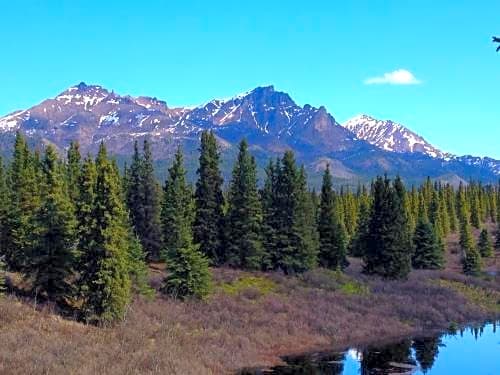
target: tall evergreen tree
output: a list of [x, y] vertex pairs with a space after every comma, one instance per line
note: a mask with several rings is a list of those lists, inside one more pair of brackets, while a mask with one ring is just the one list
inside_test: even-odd
[[378, 177], [373, 186], [373, 202], [368, 234], [366, 241], [367, 246], [365, 256], [365, 272], [376, 274], [390, 278], [403, 278], [407, 276], [410, 270], [410, 259], [411, 253], [408, 248], [409, 244], [404, 212], [401, 197], [401, 186], [391, 186], [390, 180], [386, 177], [384, 178]]
[[230, 265], [247, 269], [262, 269], [264, 256], [261, 235], [262, 212], [257, 187], [257, 168], [254, 158], [249, 154], [247, 141], [243, 140], [239, 146], [239, 153], [232, 174], [228, 196], [228, 206], [225, 243], [226, 253], [226, 261]]
[[393, 187], [395, 194], [394, 208], [397, 219], [393, 226], [400, 228], [399, 235], [399, 241], [401, 241], [401, 246], [399, 254], [401, 262], [410, 262], [411, 260], [413, 246], [412, 245], [412, 229], [410, 221], [412, 221], [411, 212], [408, 211], [405, 203], [407, 195], [405, 187], [400, 176], [398, 174], [393, 183]]
[[347, 237], [344, 229], [335, 211], [334, 193], [332, 187], [332, 180], [328, 164], [323, 175], [318, 223], [319, 243], [319, 263], [324, 267], [334, 269], [344, 269], [348, 264], [346, 255], [347, 251]]
[[473, 227], [477, 228], [478, 229], [480, 228], [481, 220], [481, 210], [479, 193], [479, 189], [477, 185], [473, 183], [470, 189], [470, 221]]
[[362, 257], [364, 256], [367, 244], [365, 243], [369, 230], [370, 214], [371, 208], [370, 204], [370, 200], [365, 187], [363, 186], [358, 195], [359, 202], [358, 211], [358, 219], [356, 231], [350, 245], [350, 251], [351, 255], [358, 257]]
[[50, 299], [62, 302], [72, 294], [72, 287], [69, 278], [73, 272], [76, 238], [76, 221], [73, 206], [69, 199], [67, 187], [64, 182], [64, 174], [55, 149], [49, 145], [46, 150], [43, 162], [43, 170], [44, 178], [42, 182], [42, 191], [43, 201], [35, 216], [36, 228], [33, 234], [34, 238], [32, 247], [29, 256], [29, 262], [25, 265], [24, 269], [28, 276], [33, 279], [33, 289], [40, 295], [44, 295]]
[[72, 202], [76, 202], [78, 198], [78, 187], [79, 177], [81, 166], [81, 157], [79, 143], [77, 142], [71, 142], [67, 152], [66, 169], [66, 177], [68, 189]]
[[[269, 252], [269, 260], [272, 268], [282, 270], [286, 273], [302, 272], [313, 267], [316, 263], [317, 257], [317, 232], [310, 194], [307, 190], [305, 173], [303, 168], [299, 170], [296, 165], [294, 156], [291, 151], [286, 151], [282, 159], [274, 167], [272, 179], [266, 182], [263, 195], [264, 201], [266, 223], [264, 227], [266, 232], [272, 226], [272, 236], [266, 238], [266, 247]], [[268, 184], [275, 185], [270, 187], [271, 195], [271, 206], [267, 207], [267, 196]]]
[[488, 232], [487, 229], [483, 228], [480, 233], [480, 234], [477, 247], [482, 258], [483, 257], [488, 257], [492, 256], [493, 252], [493, 246]]
[[458, 228], [456, 209], [455, 195], [452, 186], [448, 184], [445, 189], [446, 205], [446, 209], [447, 209], [450, 226], [450, 231], [452, 232], [456, 232]]
[[85, 285], [81, 288], [83, 293], [83, 313], [86, 320], [92, 322], [104, 323], [123, 318], [126, 307], [130, 300], [131, 288], [129, 256], [129, 233], [127, 212], [123, 203], [120, 179], [112, 162], [108, 159], [105, 147], [102, 143], [96, 160], [96, 174], [95, 197], [92, 213], [95, 222], [90, 236], [94, 240], [84, 256], [87, 261], [81, 265], [81, 278]]
[[160, 219], [160, 211], [159, 190], [154, 175], [154, 169], [152, 155], [149, 143], [146, 139], [143, 146], [143, 155], [140, 154], [137, 142], [134, 145], [134, 152], [131, 165], [127, 172], [126, 180], [127, 188], [127, 203], [130, 213], [131, 222], [135, 232], [138, 237], [149, 260], [159, 260], [161, 246]]
[[[295, 215], [296, 215], [294, 229], [294, 233], [297, 239], [298, 250], [297, 254], [300, 260], [301, 266], [297, 271], [304, 271], [315, 267], [317, 264], [319, 241], [319, 237], [317, 229], [317, 221], [315, 216], [310, 192], [307, 187], [307, 177], [304, 165], [302, 165], [299, 170], [297, 185], [297, 196], [298, 200]], [[345, 227], [342, 227], [343, 233], [346, 233]], [[339, 207], [341, 202], [337, 201]]]
[[188, 225], [184, 225], [181, 231], [181, 237], [180, 246], [175, 254], [171, 253], [167, 253], [167, 275], [164, 282], [163, 291], [168, 294], [182, 299], [188, 297], [193, 297], [202, 299], [206, 297], [211, 289], [212, 279], [207, 258], [202, 253], [198, 251], [198, 246], [192, 243], [191, 229]]
[[192, 225], [193, 219], [193, 203], [191, 191], [186, 182], [182, 153], [179, 147], [177, 151], [164, 188], [164, 199], [162, 207], [162, 224], [165, 237], [163, 255], [166, 260], [167, 268], [167, 275], [164, 281], [163, 292], [181, 298], [191, 297], [203, 298], [209, 293], [211, 285], [211, 276], [208, 266], [208, 259], [198, 250], [199, 246], [193, 243]]
[[184, 168], [182, 151], [179, 147], [174, 157], [174, 161], [168, 172], [168, 176], [164, 188], [161, 216], [161, 220], [163, 236], [163, 243], [162, 258], [166, 258], [170, 254], [176, 254], [183, 245], [182, 232], [185, 225], [191, 226], [194, 216], [194, 204], [191, 187], [187, 184], [186, 177], [186, 172]]
[[5, 173], [5, 169], [2, 158], [0, 156], [0, 297], [3, 295], [6, 289], [6, 285], [5, 274], [6, 266], [4, 261], [5, 257], [5, 243], [7, 231], [8, 203], [8, 192]]
[[216, 139], [213, 132], [203, 132], [201, 136], [199, 167], [197, 171], [198, 179], [196, 183], [195, 200], [196, 211], [193, 229], [195, 243], [199, 244], [201, 252], [207, 256], [214, 265], [219, 265], [225, 262], [225, 255], [222, 246], [224, 219], [224, 211], [223, 213], [224, 200], [222, 189], [223, 180], [219, 168], [219, 160], [220, 156], [218, 151]]
[[[8, 217], [9, 197], [9, 193], [7, 185], [5, 169], [3, 161], [0, 156], [0, 259], [4, 260], [6, 253], [6, 247], [8, 231]], [[5, 264], [2, 265], [5, 267]]]
[[143, 165], [142, 167], [143, 161], [139, 149], [138, 142], [134, 141], [134, 150], [130, 166], [127, 171], [127, 193], [126, 197], [132, 225], [136, 234], [139, 236], [140, 227], [144, 218], [143, 205], [142, 173]]
[[95, 250], [97, 236], [96, 207], [97, 172], [95, 163], [90, 155], [83, 160], [78, 180], [78, 199], [76, 203], [77, 233], [78, 237], [77, 254], [77, 269], [80, 274], [79, 284], [80, 294], [85, 295], [91, 292], [87, 289], [91, 286], [91, 282], [94, 275], [90, 270], [97, 270], [99, 265], [99, 259], [94, 252]]
[[152, 259], [159, 259], [161, 246], [160, 217], [160, 208], [159, 189], [154, 174], [153, 160], [149, 142], [145, 139], [143, 147], [143, 158], [141, 167], [141, 182], [142, 208], [143, 220], [139, 227], [139, 238], [146, 253]]
[[470, 226], [467, 221], [461, 224], [460, 242], [462, 251], [462, 264], [464, 273], [470, 275], [478, 275], [481, 270], [481, 259], [480, 254], [475, 246], [473, 242]]
[[271, 158], [265, 170], [266, 176], [263, 188], [261, 192], [262, 211], [263, 215], [262, 228], [262, 240], [265, 257], [263, 261], [264, 269], [272, 268], [276, 261], [276, 256], [278, 253], [278, 231], [280, 219], [280, 214], [278, 204], [278, 196], [277, 192], [278, 180], [278, 172], [280, 168], [280, 160], [278, 159], [275, 164]]
[[7, 178], [9, 194], [5, 233], [5, 253], [7, 266], [12, 270], [21, 271], [28, 261], [28, 256], [27, 252], [32, 248], [33, 234], [35, 227], [35, 215], [40, 205], [39, 182], [41, 180], [38, 169], [39, 167], [38, 161], [30, 151], [24, 137], [19, 133], [17, 133], [15, 142], [14, 151]]
[[473, 241], [472, 233], [469, 218], [468, 206], [466, 202], [466, 198], [465, 191], [461, 185], [458, 192], [458, 202], [457, 200], [459, 214], [460, 228], [460, 237], [459, 241], [462, 252], [462, 266], [465, 274], [474, 275], [478, 275], [481, 270], [481, 260], [480, 255]]
[[423, 218], [418, 221], [413, 240], [414, 248], [414, 253], [412, 261], [413, 267], [417, 269], [438, 269], [442, 268], [444, 263], [443, 254], [439, 246], [436, 234], [431, 224]]
[[149, 272], [146, 260], [146, 256], [140, 241], [133, 231], [132, 227], [130, 225], [128, 232], [128, 244], [127, 259], [128, 271], [131, 282], [132, 292], [148, 297], [154, 297], [154, 289], [149, 284]]

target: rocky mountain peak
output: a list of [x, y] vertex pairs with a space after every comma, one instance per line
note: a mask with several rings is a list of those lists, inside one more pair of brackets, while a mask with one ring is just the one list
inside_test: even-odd
[[343, 124], [343, 126], [353, 132], [357, 138], [364, 140], [384, 150], [389, 151], [403, 153], [421, 153], [433, 157], [444, 158], [446, 154], [428, 142], [422, 137], [401, 124], [390, 120], [379, 120], [365, 114], [361, 114], [354, 117]]
[[86, 110], [94, 106], [99, 103], [111, 93], [100, 86], [96, 85], [88, 85], [82, 82], [77, 85], [71, 87], [55, 97], [55, 100], [65, 105], [69, 105], [82, 106]]

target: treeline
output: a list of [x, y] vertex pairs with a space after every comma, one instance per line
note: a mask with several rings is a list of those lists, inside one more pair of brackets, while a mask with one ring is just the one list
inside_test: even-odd
[[[459, 231], [464, 273], [477, 275], [481, 270], [481, 258], [493, 255], [492, 234], [483, 227], [486, 222], [500, 223], [500, 187], [473, 183], [456, 188], [428, 180], [421, 186], [407, 190], [399, 177], [392, 181], [386, 177], [378, 177], [369, 187], [361, 186], [354, 192], [346, 188], [333, 189], [331, 171], [326, 167], [320, 194], [308, 189], [305, 168], [297, 164], [291, 151], [269, 162], [261, 189], [257, 180], [257, 167], [245, 141], [241, 142], [231, 178], [226, 188], [219, 168], [220, 156], [215, 136], [205, 131], [201, 137], [198, 178], [194, 187], [187, 182], [181, 149], [177, 151], [165, 182], [161, 184], [156, 180], [149, 142], [145, 140], [141, 151], [136, 143], [132, 161], [121, 174], [102, 143], [96, 157], [81, 157], [77, 143], [72, 143], [64, 160], [58, 157], [54, 148], [48, 145], [43, 154], [29, 149], [23, 137], [18, 133], [12, 158], [7, 166], [0, 162], [0, 253], [6, 268], [25, 275], [37, 296], [77, 310], [82, 319], [91, 322], [106, 322], [121, 318], [133, 293], [151, 294], [147, 281], [147, 262], [166, 261], [167, 271], [162, 290], [167, 294], [182, 298], [189, 296], [204, 298], [212, 286], [209, 266], [225, 265], [248, 270], [279, 270], [287, 274], [299, 273], [318, 266], [339, 270], [348, 266], [348, 255], [364, 258], [364, 271], [390, 278], [405, 278], [412, 268], [438, 269], [444, 266], [445, 240], [448, 234]], [[479, 243], [474, 243], [471, 227], [482, 228]], [[496, 231], [495, 247], [500, 249], [500, 230]], [[0, 292], [5, 283], [0, 272]]]

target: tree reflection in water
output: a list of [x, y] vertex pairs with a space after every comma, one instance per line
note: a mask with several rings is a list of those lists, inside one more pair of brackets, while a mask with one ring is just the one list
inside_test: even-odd
[[[243, 375], [329, 375], [353, 374], [362, 375], [413, 374], [413, 373], [426, 374], [432, 369], [440, 352], [440, 348], [447, 346], [442, 342], [449, 342], [450, 336], [463, 337], [469, 332], [477, 340], [483, 335], [485, 326], [472, 326], [468, 329], [452, 330], [443, 335], [427, 336], [403, 340], [387, 345], [380, 346], [376, 345], [366, 347], [362, 349], [351, 349], [342, 353], [319, 353], [296, 356], [283, 357], [286, 365], [275, 367], [271, 369], [243, 370], [238, 374]], [[488, 329], [490, 333], [496, 334], [496, 322], [489, 325]]]

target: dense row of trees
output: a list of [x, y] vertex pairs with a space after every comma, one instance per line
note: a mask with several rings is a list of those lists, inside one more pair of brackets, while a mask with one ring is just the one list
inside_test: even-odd
[[[342, 270], [348, 265], [347, 254], [363, 258], [365, 272], [389, 278], [405, 278], [412, 268], [438, 269], [444, 266], [445, 238], [452, 232], [459, 231], [464, 273], [477, 274], [481, 271], [481, 259], [493, 255], [493, 241], [483, 224], [491, 221], [500, 225], [500, 187], [473, 183], [455, 188], [428, 180], [421, 186], [407, 190], [400, 178], [377, 177], [369, 188], [360, 185], [355, 193], [346, 188], [334, 189], [330, 169], [326, 167], [320, 194], [308, 189], [305, 168], [297, 165], [292, 152], [286, 151], [282, 157], [269, 161], [262, 187], [258, 185], [256, 164], [245, 141], [241, 141], [229, 184], [225, 186], [219, 166], [220, 158], [215, 135], [204, 131], [201, 138], [198, 178], [194, 187], [187, 182], [181, 149], [177, 151], [162, 187], [155, 178], [150, 144], [145, 140], [141, 151], [136, 143], [131, 164], [120, 174], [116, 163], [109, 158], [102, 144], [96, 157], [81, 158], [77, 143], [72, 143], [63, 161], [51, 146], [47, 146], [43, 155], [30, 150], [22, 136], [18, 134], [12, 159], [7, 167], [0, 163], [0, 253], [8, 269], [22, 273], [30, 280], [37, 295], [62, 305], [76, 306], [83, 319], [94, 322], [111, 321], [122, 316], [133, 292], [148, 293], [146, 262], [166, 261], [167, 272], [162, 291], [182, 298], [188, 296], [204, 297], [211, 288], [210, 266], [226, 265], [249, 270], [280, 270], [288, 274], [303, 272], [317, 266]], [[478, 244], [473, 240], [472, 227], [482, 229]], [[500, 231], [497, 231], [494, 247], [500, 249]], [[4, 284], [0, 263], [0, 293]]]
[[0, 218], [1, 252], [9, 269], [23, 273], [31, 282], [32, 288], [37, 297], [53, 301], [64, 307], [75, 307], [73, 301], [78, 300], [78, 312], [84, 320], [91, 322], [106, 322], [122, 317], [129, 302], [133, 290], [147, 292], [146, 267], [139, 242], [132, 231], [125, 202], [121, 176], [115, 163], [108, 157], [105, 147], [101, 145], [97, 157], [81, 160], [77, 144], [72, 144], [65, 162], [61, 161], [53, 147], [47, 146], [43, 155], [30, 151], [22, 135], [17, 135], [13, 157], [6, 173], [1, 176], [2, 214]]

